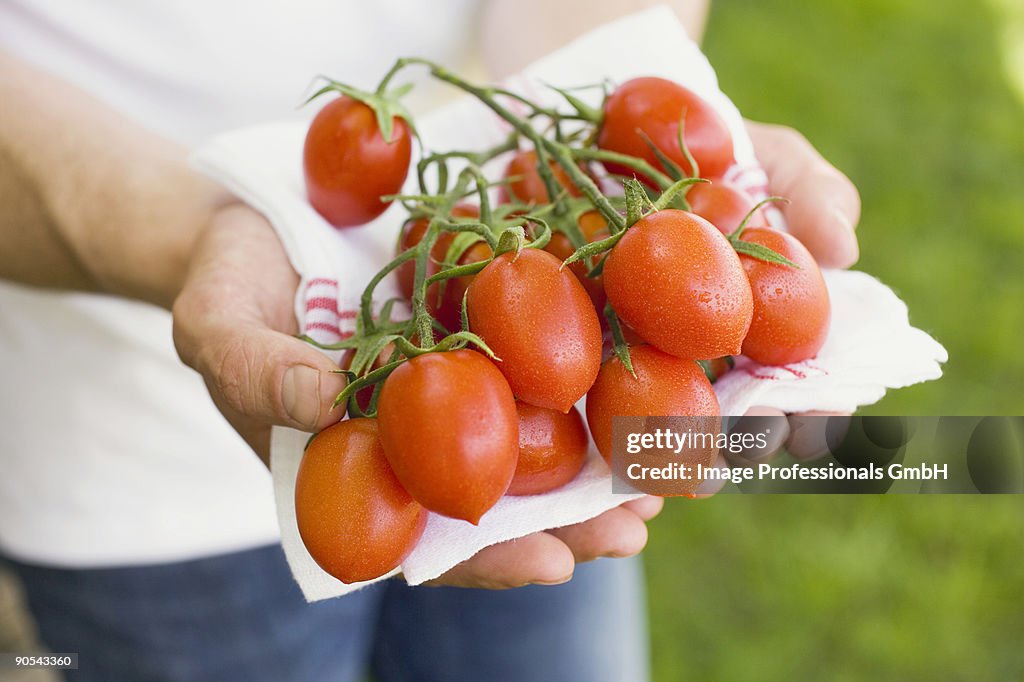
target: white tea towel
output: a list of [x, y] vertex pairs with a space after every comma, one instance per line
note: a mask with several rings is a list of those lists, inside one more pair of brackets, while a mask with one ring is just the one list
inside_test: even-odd
[[[301, 171], [301, 152], [305, 129], [301, 124], [273, 124], [231, 132], [214, 139], [194, 154], [195, 166], [224, 184], [267, 216], [281, 237], [290, 259], [302, 279], [296, 299], [296, 313], [304, 332], [322, 342], [333, 342], [352, 334], [360, 294], [366, 282], [393, 254], [403, 211], [395, 205], [366, 227], [338, 231], [329, 226], [306, 202]], [[855, 272], [826, 272], [833, 305], [832, 325], [828, 341], [816, 360], [784, 368], [764, 368], [740, 357], [736, 368], [715, 385], [724, 414], [740, 414], [754, 404], [794, 411], [817, 409], [849, 411], [880, 399], [886, 390], [939, 377], [946, 354], [941, 345], [909, 324], [906, 307], [890, 289], [866, 274]], [[718, 87], [713, 69], [668, 8], [651, 9], [598, 28], [531, 66], [507, 84], [512, 88], [552, 104], [558, 99], [543, 83], [567, 86], [646, 75], [663, 76], [688, 86], [714, 105], [732, 130], [737, 163], [726, 176], [758, 196], [765, 195], [766, 179], [757, 162], [739, 112]], [[547, 529], [585, 521], [632, 498], [612, 493], [609, 470], [594, 450], [579, 478], [560, 490], [541, 496], [502, 499], [476, 526], [431, 514], [423, 539], [400, 568], [411, 585], [430, 580], [489, 545]], [[309, 601], [340, 595], [368, 584], [344, 585], [321, 570], [307, 553], [297, 533], [293, 501], [295, 476], [307, 434], [276, 427], [272, 441], [272, 469], [284, 550], [298, 583]], [[427, 149], [483, 149], [504, 140], [508, 127], [476, 100], [464, 98], [416, 122]], [[397, 292], [390, 278], [378, 286], [377, 299], [382, 302]], [[580, 92], [596, 106], [599, 93]], [[607, 45], [630, 45], [630, 51], [608, 50]]]

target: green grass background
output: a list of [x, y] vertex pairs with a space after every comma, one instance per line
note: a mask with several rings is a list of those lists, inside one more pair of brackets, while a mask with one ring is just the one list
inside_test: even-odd
[[[915, 0], [818, 0], [810, 4], [775, 0], [723, 0], [714, 4], [704, 44], [724, 88], [748, 117], [795, 126], [858, 185], [863, 201], [860, 268], [879, 276], [908, 302], [912, 322], [945, 343], [951, 357], [942, 380], [894, 392], [864, 412], [876, 414], [1024, 414], [1024, 358], [1019, 337], [1024, 328], [1024, 104], [1014, 87], [1004, 52], [1014, 17], [1024, 16], [1021, 0], [966, 2]], [[654, 674], [657, 680], [929, 679], [1024, 680], [1024, 499], [1016, 497], [897, 496], [819, 497], [725, 495], [702, 501], [671, 500], [653, 524], [646, 562], [649, 582]]]

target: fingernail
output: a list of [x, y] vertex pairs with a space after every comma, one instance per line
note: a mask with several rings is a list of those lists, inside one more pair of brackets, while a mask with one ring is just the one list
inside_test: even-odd
[[569, 574], [561, 578], [549, 581], [534, 581], [533, 585], [534, 584], [540, 585], [551, 586], [563, 584], [569, 582], [573, 577], [574, 573], [569, 573]]
[[295, 365], [288, 368], [284, 374], [282, 388], [282, 402], [288, 416], [300, 425], [310, 428], [316, 427], [320, 414], [320, 371], [305, 365]]
[[832, 209], [833, 220], [842, 228], [837, 236], [838, 243], [840, 244], [838, 251], [842, 254], [840, 266], [847, 267], [856, 262], [859, 257], [859, 245], [853, 224], [845, 211], [838, 207]]
[[854, 233], [854, 227], [846, 212], [840, 207], [837, 206], [832, 209], [833, 218], [838, 224], [844, 228], [845, 232], [852, 234]]

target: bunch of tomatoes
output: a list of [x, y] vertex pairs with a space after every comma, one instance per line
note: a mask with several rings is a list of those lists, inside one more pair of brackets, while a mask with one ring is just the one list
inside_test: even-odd
[[[331, 82], [320, 93], [339, 93], [314, 117], [305, 142], [304, 163], [309, 201], [338, 229], [365, 224], [398, 200], [411, 212], [397, 239], [397, 256], [366, 286], [354, 336], [336, 345], [350, 382], [338, 399], [350, 417], [315, 435], [305, 451], [296, 482], [296, 515], [301, 538], [320, 567], [346, 583], [376, 578], [399, 566], [421, 538], [429, 511], [475, 524], [505, 495], [534, 495], [568, 484], [584, 466], [590, 437], [605, 460], [611, 460], [613, 416], [719, 416], [720, 409], [711, 383], [741, 353], [762, 364], [782, 365], [814, 357], [826, 339], [830, 314], [829, 296], [818, 265], [798, 239], [769, 227], [760, 203], [722, 179], [734, 160], [730, 131], [713, 108], [690, 90], [662, 78], [636, 78], [605, 92], [603, 107], [594, 110], [569, 91], [559, 90], [567, 106], [555, 110], [496, 87], [479, 87], [424, 59], [401, 59], [372, 94]], [[419, 194], [399, 195], [409, 171], [414, 127], [398, 100], [405, 88], [387, 89], [394, 74], [413, 63], [476, 97], [512, 126], [510, 138], [492, 149], [425, 154], [416, 166]], [[393, 321], [394, 299], [375, 309], [374, 289], [393, 272], [413, 314]], [[504, 175], [489, 181], [481, 167], [506, 160]], [[586, 420], [574, 405], [586, 395]]]

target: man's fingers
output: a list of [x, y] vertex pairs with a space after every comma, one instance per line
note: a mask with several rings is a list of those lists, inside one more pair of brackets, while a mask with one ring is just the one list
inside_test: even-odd
[[755, 406], [749, 409], [737, 423], [733, 426], [732, 431], [736, 433], [750, 433], [755, 436], [759, 433], [764, 433], [766, 448], [751, 448], [739, 453], [735, 453], [728, 449], [724, 454], [731, 465], [749, 467], [773, 459], [778, 455], [790, 433], [788, 420], [782, 411], [774, 408]]
[[330, 406], [345, 384], [343, 375], [331, 373], [339, 368], [318, 350], [291, 335], [296, 327], [292, 305], [299, 279], [287, 259], [283, 247], [266, 219], [246, 206], [232, 205], [219, 212], [201, 238], [185, 286], [173, 306], [175, 345], [183, 361], [201, 373], [215, 402], [235, 425], [242, 425], [244, 436], [256, 424], [278, 424], [315, 432], [337, 421], [343, 412]]
[[581, 563], [601, 557], [626, 557], [639, 553], [647, 543], [647, 528], [642, 519], [632, 511], [623, 507], [615, 507], [588, 521], [547, 531], [561, 540], [571, 549], [577, 563]]
[[561, 584], [572, 578], [575, 564], [572, 551], [559, 539], [548, 533], [541, 532], [485, 548], [469, 559], [456, 566], [438, 578], [425, 584], [437, 586], [442, 585], [488, 589], [507, 589], [532, 584]]
[[256, 329], [223, 340], [204, 355], [207, 363], [202, 373], [210, 378], [214, 388], [233, 409], [250, 417], [307, 431], [317, 431], [339, 420], [342, 414], [341, 408], [331, 409], [332, 402], [346, 384], [345, 376], [331, 372], [338, 368], [323, 354], [302, 341], [265, 328]]
[[848, 178], [825, 160], [799, 132], [787, 127], [748, 122], [748, 127], [758, 158], [765, 170], [769, 180], [769, 193], [786, 197], [792, 203], [781, 206], [791, 233], [801, 241], [823, 267], [848, 267], [858, 260], [859, 252], [855, 231], [860, 215], [860, 199], [857, 190]]
[[[698, 486], [694, 493], [695, 499], [705, 499], [714, 496], [724, 488], [726, 481], [722, 476], [713, 478], [705, 478]], [[728, 469], [730, 465], [724, 455], [720, 452], [716, 457], [714, 464], [714, 469], [724, 470]]]
[[828, 453], [827, 430], [830, 422], [838, 419], [840, 424], [849, 422], [850, 415], [845, 413], [818, 411], [809, 411], [802, 413], [790, 415], [789, 419], [791, 433], [786, 443], [786, 448], [790, 455], [798, 460], [809, 461], [819, 458]]
[[650, 495], [645, 496], [625, 503], [621, 506], [628, 509], [634, 513], [644, 521], [649, 521], [654, 518], [660, 513], [664, 506], [664, 498]]
[[850, 181], [836, 171], [831, 170], [808, 176], [787, 194], [791, 204], [782, 208], [791, 232], [805, 245], [822, 267], [848, 268], [859, 259], [859, 247], [855, 232], [855, 222], [859, 217], [859, 197], [855, 209], [846, 208], [855, 202], [851, 198], [842, 199], [838, 197], [858, 197]]

